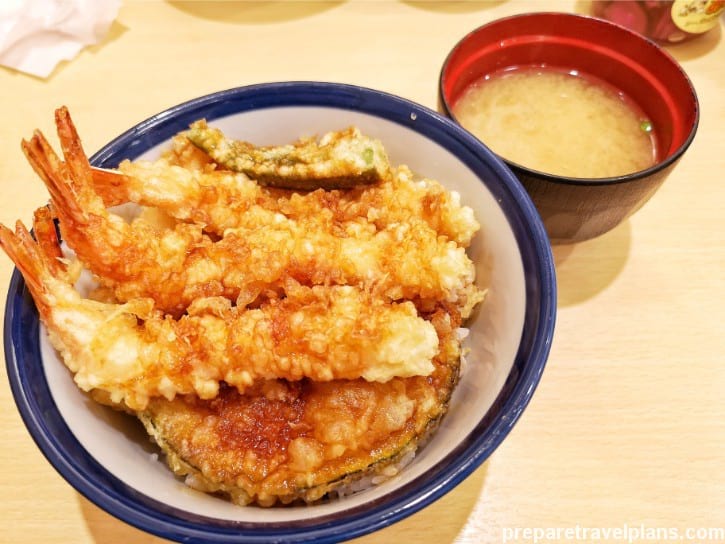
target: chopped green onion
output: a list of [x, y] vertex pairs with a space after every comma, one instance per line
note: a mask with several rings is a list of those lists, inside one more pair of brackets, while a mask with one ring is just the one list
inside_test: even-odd
[[371, 148], [367, 148], [363, 151], [362, 156], [363, 159], [367, 165], [371, 165], [373, 163], [374, 153], [373, 149]]
[[649, 133], [651, 132], [653, 128], [652, 123], [648, 120], [644, 120], [640, 123], [640, 127], [642, 131]]

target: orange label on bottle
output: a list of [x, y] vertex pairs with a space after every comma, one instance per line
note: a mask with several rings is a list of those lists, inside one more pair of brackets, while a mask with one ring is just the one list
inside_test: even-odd
[[725, 9], [725, 0], [675, 0], [672, 5], [671, 10], [671, 16], [674, 23], [677, 27], [686, 32], [696, 34], [703, 33], [715, 27], [718, 23], [718, 17]]

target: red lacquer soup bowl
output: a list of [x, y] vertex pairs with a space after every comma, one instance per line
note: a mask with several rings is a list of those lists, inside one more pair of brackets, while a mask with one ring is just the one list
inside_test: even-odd
[[615, 177], [599, 178], [569, 177], [536, 170], [503, 158], [526, 188], [541, 215], [552, 243], [571, 243], [593, 238], [614, 228], [642, 206], [657, 190], [693, 141], [699, 120], [699, 108], [695, 89], [681, 66], [660, 46], [636, 33], [605, 20], [573, 14], [544, 12], [526, 14], [500, 19], [480, 27], [468, 34], [453, 48], [443, 65], [439, 82], [440, 108], [455, 120], [454, 106], [468, 87], [490, 75], [510, 68], [537, 66], [576, 71], [615, 88], [642, 110], [654, 128], [656, 162], [647, 169]]

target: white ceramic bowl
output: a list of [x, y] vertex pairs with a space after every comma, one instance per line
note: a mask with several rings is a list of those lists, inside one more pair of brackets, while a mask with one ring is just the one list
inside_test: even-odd
[[272, 508], [241, 507], [187, 488], [155, 455], [149, 440], [135, 420], [98, 405], [81, 393], [45, 338], [33, 304], [17, 271], [11, 281], [5, 318], [5, 347], [9, 378], [20, 413], [37, 444], [58, 472], [89, 500], [124, 521], [165, 538], [188, 542], [339, 541], [379, 529], [415, 512], [451, 490], [489, 456], [513, 426], [532, 395], [545, 364], [553, 334], [555, 313], [555, 277], [547, 235], [528, 196], [508, 168], [474, 137], [434, 111], [395, 96], [359, 87], [328, 83], [292, 82], [251, 86], [220, 92], [181, 104], [140, 123], [105, 146], [91, 160], [97, 166], [115, 166], [124, 158], [154, 158], [174, 134], [186, 128], [194, 119], [205, 118], [231, 136], [262, 144], [286, 143], [297, 138], [355, 125], [383, 142], [394, 165], [402, 163], [460, 193], [462, 201], [473, 208], [482, 228], [469, 249], [479, 276], [490, 287], [487, 298], [469, 326], [472, 331], [467, 341], [471, 353], [447, 414], [435, 435], [398, 477], [366, 491], [321, 505]]

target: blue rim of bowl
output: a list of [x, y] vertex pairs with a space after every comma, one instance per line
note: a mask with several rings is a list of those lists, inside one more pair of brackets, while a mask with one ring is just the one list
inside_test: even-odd
[[551, 250], [544, 227], [528, 195], [507, 166], [484, 145], [452, 121], [430, 109], [394, 95], [362, 87], [333, 83], [295, 81], [252, 85], [213, 93], [178, 105], [145, 120], [110, 142], [90, 159], [95, 166], [115, 166], [124, 158], [132, 159], [188, 127], [189, 122], [204, 117], [210, 120], [241, 112], [274, 107], [309, 106], [358, 111], [412, 128], [452, 152], [482, 179], [493, 175], [502, 181], [488, 188], [502, 207], [520, 249], [526, 285], [526, 308], [521, 342], [511, 371], [499, 396], [474, 430], [450, 453], [421, 478], [373, 502], [337, 514], [269, 525], [207, 518], [169, 507], [127, 486], [95, 461], [70, 432], [53, 401], [40, 360], [38, 315], [20, 273], [16, 269], [11, 277], [4, 322], [4, 338], [7, 369], [12, 392], [23, 420], [32, 437], [52, 466], [81, 494], [108, 513], [140, 529], [168, 539], [189, 542], [332, 542], [349, 539], [381, 529], [422, 509], [452, 489], [488, 458], [512, 428], [531, 398], [545, 366], [553, 338], [556, 310], [556, 283]]
[[[444, 90], [444, 82], [448, 66], [455, 52], [459, 50], [467, 40], [471, 39], [478, 33], [490, 27], [512, 19], [557, 17], [589, 20], [594, 24], [616, 28], [621, 32], [641, 41], [644, 45], [654, 49], [675, 67], [692, 94], [694, 115], [692, 125], [684, 142], [672, 153], [649, 168], [623, 175], [600, 178], [575, 177], [553, 174], [527, 167], [511, 160], [500, 157], [514, 171], [530, 177], [537, 177], [549, 182], [564, 185], [593, 186], [613, 185], [636, 181], [650, 176], [664, 170], [679, 161], [693, 142], [699, 125], [700, 115], [699, 99], [692, 81], [677, 60], [666, 50], [654, 41], [622, 25], [598, 17], [564, 12], [537, 12], [513, 15], [492, 21], [473, 29], [457, 42], [447, 55], [440, 70], [438, 82], [438, 100], [444, 115], [460, 125], [452, 110], [452, 106]], [[550, 26], [550, 34], [555, 35], [556, 26]]]

